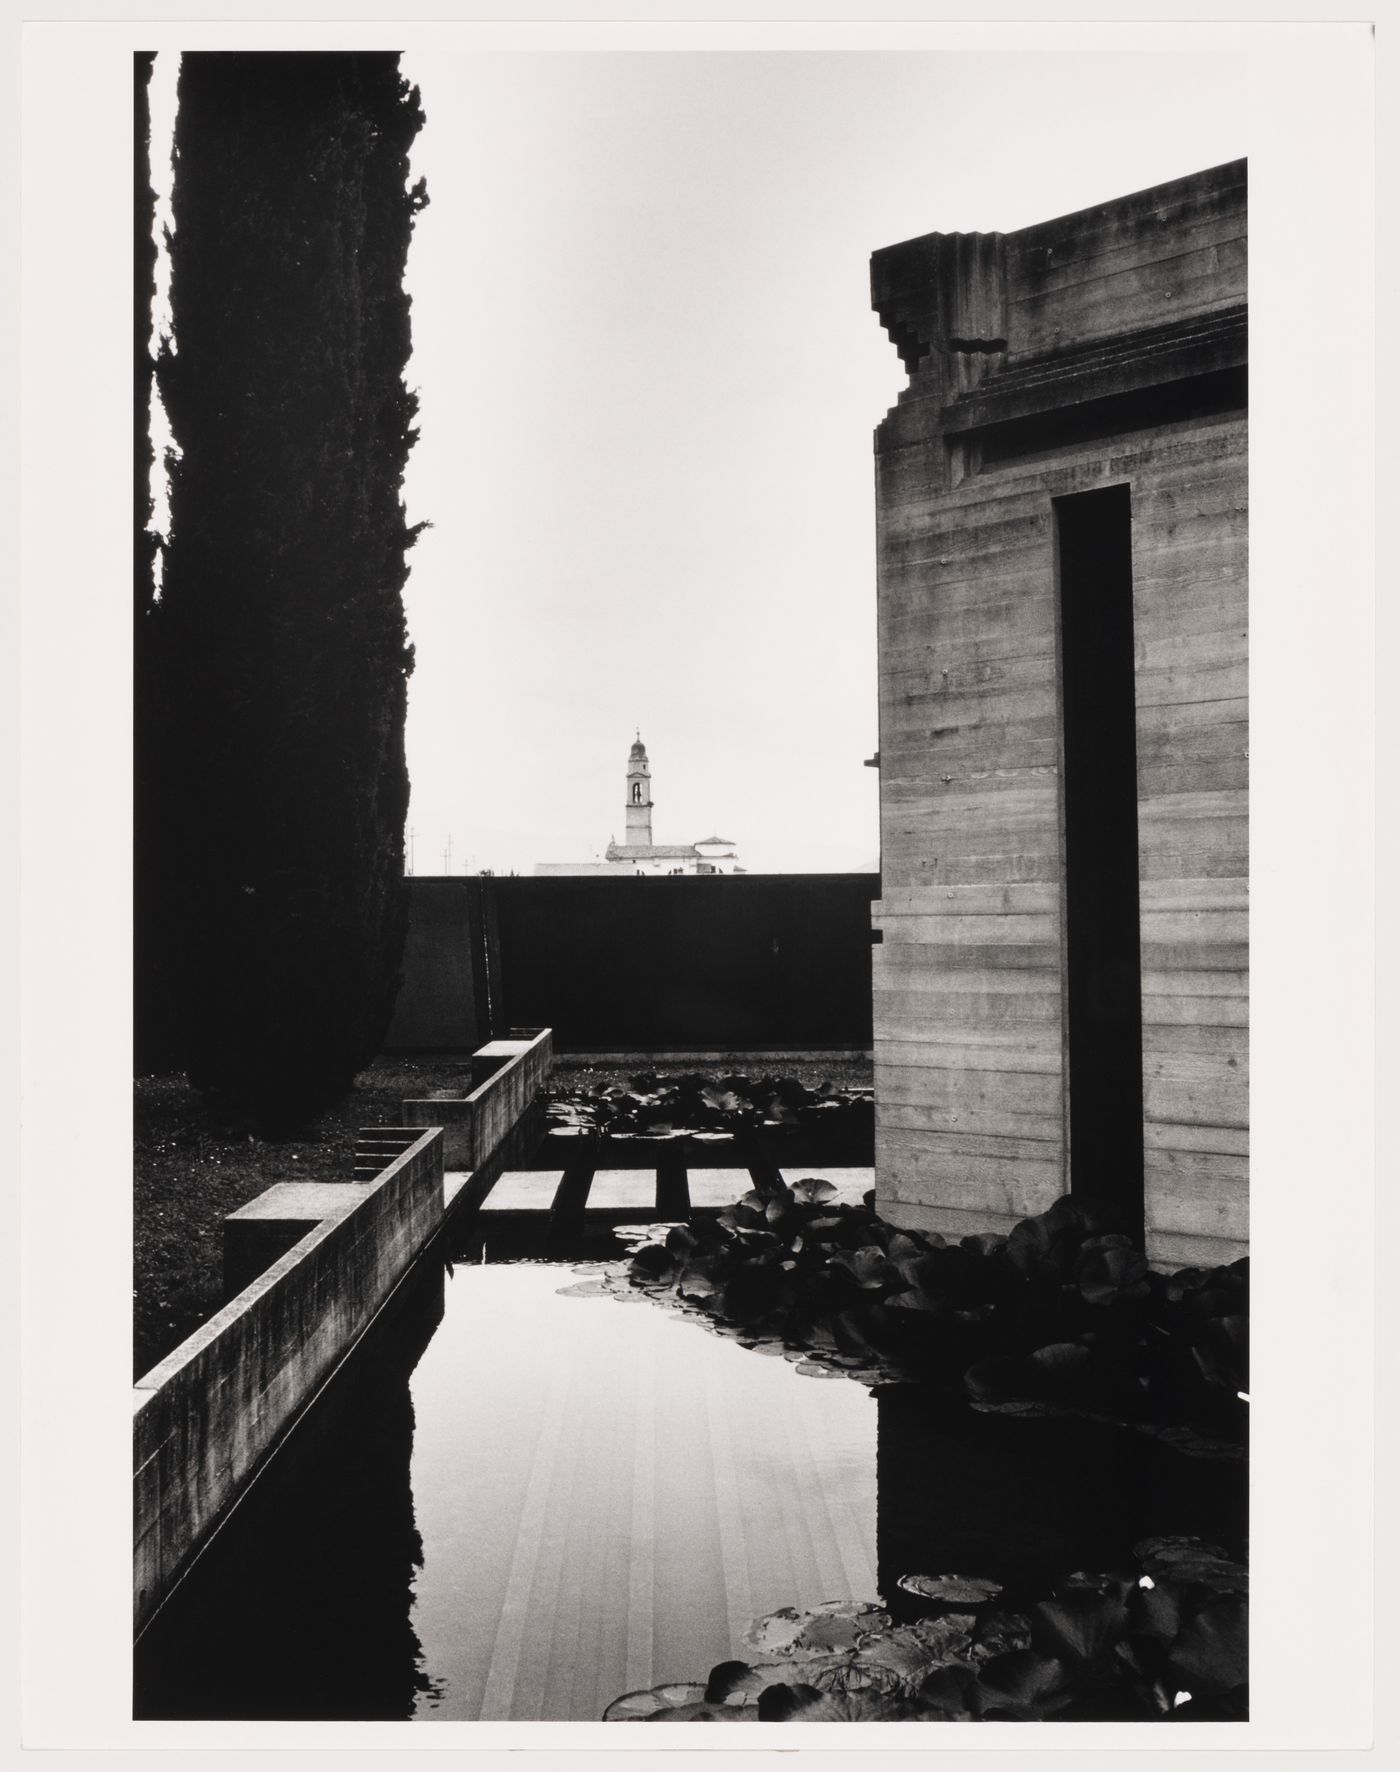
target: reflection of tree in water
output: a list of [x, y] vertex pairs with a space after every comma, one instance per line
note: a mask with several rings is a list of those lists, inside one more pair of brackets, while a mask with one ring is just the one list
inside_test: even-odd
[[335, 1386], [272, 1465], [137, 1646], [134, 1715], [147, 1718], [400, 1720], [411, 1716], [418, 1695], [431, 1689], [410, 1615], [415, 1571], [422, 1566], [422, 1546], [414, 1515], [410, 1470], [414, 1423], [409, 1378], [443, 1313], [443, 1270], [436, 1266], [415, 1288], [403, 1311], [356, 1355], [353, 1384]]
[[1045, 1593], [1075, 1571], [1109, 1569], [1125, 1564], [1134, 1543], [1157, 1534], [1197, 1535], [1244, 1557], [1247, 1512], [1247, 1467], [1243, 1460], [1190, 1458], [1148, 1434], [1082, 1420], [1020, 1419], [978, 1412], [918, 1385], [877, 1386], [877, 1558], [880, 1594], [896, 1613], [910, 1607], [896, 1586], [902, 1575], [955, 1573], [991, 1577], [1013, 1592]]

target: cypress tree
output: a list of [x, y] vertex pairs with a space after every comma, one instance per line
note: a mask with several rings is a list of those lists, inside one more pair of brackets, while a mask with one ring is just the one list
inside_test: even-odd
[[135, 617], [138, 627], [152, 603], [156, 542], [147, 527], [154, 509], [151, 480], [153, 461], [150, 427], [154, 362], [149, 346], [155, 290], [156, 251], [154, 233], [156, 197], [151, 182], [149, 86], [155, 59], [155, 52], [136, 52], [133, 57], [133, 554]]
[[379, 1047], [397, 990], [404, 932], [403, 829], [409, 791], [402, 739], [411, 662], [402, 601], [411, 531], [400, 498], [417, 401], [402, 381], [411, 342], [403, 270], [422, 185], [407, 190], [408, 152], [423, 120], [417, 92], [402, 81], [395, 53], [188, 53], [182, 58], [176, 131], [172, 273], [173, 354], [163, 356], [157, 373], [180, 454], [171, 471], [171, 519], [159, 618], [163, 841], [180, 975], [186, 1062], [192, 1084], [248, 1100], [268, 1119], [295, 1118], [338, 1097]]
[[157, 256], [154, 234], [156, 197], [151, 180], [149, 90], [156, 52], [138, 50], [133, 57], [133, 449], [133, 628], [134, 1050], [137, 1072], [166, 1068], [179, 1063], [178, 1024], [168, 932], [168, 857], [161, 851], [166, 822], [160, 813], [161, 723], [161, 674], [155, 659], [160, 636], [155, 603], [155, 566], [160, 544], [148, 527], [154, 510], [151, 426], [155, 363], [150, 345]]

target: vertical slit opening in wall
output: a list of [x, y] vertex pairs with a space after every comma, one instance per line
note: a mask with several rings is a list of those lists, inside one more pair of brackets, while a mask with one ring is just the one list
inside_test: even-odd
[[1137, 1244], [1143, 1239], [1143, 1097], [1135, 695], [1130, 488], [1117, 486], [1055, 500], [1061, 661], [1069, 1174], [1071, 1195], [1104, 1201]]

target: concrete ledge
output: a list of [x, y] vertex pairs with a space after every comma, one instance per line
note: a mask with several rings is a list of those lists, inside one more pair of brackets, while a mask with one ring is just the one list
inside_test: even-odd
[[301, 1240], [312, 1228], [328, 1219], [345, 1216], [366, 1197], [371, 1183], [320, 1182], [279, 1182], [223, 1220], [223, 1273], [225, 1302], [233, 1299]]
[[[288, 1250], [191, 1337], [137, 1382], [134, 1392], [134, 1604], [136, 1629], [142, 1628], [290, 1426], [371, 1322], [443, 1217], [442, 1134], [427, 1128], [368, 1185], [329, 1184], [328, 1211]], [[291, 1206], [283, 1189], [275, 1187], [245, 1210], [256, 1221], [259, 1210], [271, 1214], [265, 1223], [297, 1223], [274, 1215], [310, 1208], [307, 1196]]]
[[477, 1169], [496, 1151], [549, 1077], [554, 1059], [551, 1029], [516, 1030], [507, 1038], [491, 1042], [472, 1057], [473, 1088], [467, 1096], [405, 1100], [401, 1106], [401, 1121], [405, 1127], [441, 1126], [444, 1138], [443, 1157], [445, 1168], [455, 1171]]

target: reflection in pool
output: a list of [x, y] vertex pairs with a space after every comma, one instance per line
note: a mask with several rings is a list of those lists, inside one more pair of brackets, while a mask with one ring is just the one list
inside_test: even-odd
[[555, 1290], [569, 1275], [541, 1265], [459, 1269], [451, 1282], [445, 1322], [415, 1372], [414, 1498], [425, 1564], [416, 1584], [413, 1620], [436, 1691], [419, 1699], [418, 1714], [466, 1718], [595, 1718], [616, 1694], [722, 1660], [753, 1617], [780, 1606], [867, 1594], [875, 1582], [875, 1406], [862, 1386], [798, 1379], [781, 1359], [762, 1358], [641, 1300], [623, 1307], [610, 1298], [560, 1298]]
[[148, 1717], [594, 1719], [623, 1691], [698, 1675], [735, 1653], [752, 1618], [781, 1607], [881, 1596], [898, 1611], [897, 1577], [908, 1572], [991, 1574], [1015, 1588], [1110, 1564], [1151, 1531], [1197, 1533], [1242, 1552], [1244, 1468], [1191, 1461], [1138, 1434], [1074, 1424], [985, 1417], [912, 1388], [803, 1377], [784, 1359], [746, 1348], [643, 1299], [559, 1295], [583, 1276], [567, 1266], [518, 1262], [434, 1268], [298, 1431], [137, 1647], [136, 1715]]

